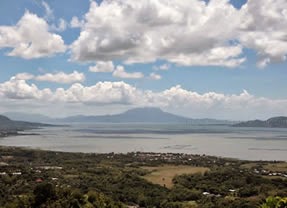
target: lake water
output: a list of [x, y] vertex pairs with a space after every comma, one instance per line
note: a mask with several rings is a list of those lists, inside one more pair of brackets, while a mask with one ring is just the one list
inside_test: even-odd
[[196, 154], [202, 154], [242, 159], [251, 160], [287, 160], [287, 129], [263, 128], [240, 128], [225, 126], [198, 126], [170, 124], [73, 124], [66, 127], [51, 127], [26, 131], [25, 133], [34, 133], [39, 135], [29, 135], [0, 138], [0, 145], [5, 146], [14, 146], [34, 148], [46, 150], [61, 151], [67, 152], [104, 153], [112, 152], [123, 153], [135, 151], [152, 152], [166, 152]]

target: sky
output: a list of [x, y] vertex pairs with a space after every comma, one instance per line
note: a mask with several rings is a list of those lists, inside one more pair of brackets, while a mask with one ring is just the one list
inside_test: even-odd
[[180, 1], [162, 0], [105, 0], [101, 1], [87, 0], [11, 0], [0, 2], [0, 113], [13, 112], [38, 113], [54, 117], [61, 117], [80, 114], [91, 115], [113, 114], [137, 107], [158, 107], [166, 111], [194, 118], [211, 118], [236, 120], [265, 119], [274, 116], [287, 115], [287, 61], [287, 0], [281, 0], [208, 0], [184, 0]]

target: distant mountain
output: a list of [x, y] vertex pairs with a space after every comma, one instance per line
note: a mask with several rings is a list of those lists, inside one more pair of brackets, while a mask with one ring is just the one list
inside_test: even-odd
[[157, 108], [145, 107], [147, 108], [138, 108], [132, 109], [120, 114], [111, 115], [95, 116], [87, 116], [81, 115], [68, 117], [61, 119], [57, 121], [70, 123], [71, 122], [86, 123], [84, 122], [105, 123], [135, 123], [133, 122], [140, 123], [178, 123], [201, 124], [231, 124], [231, 122], [212, 119], [193, 119], [181, 116], [176, 115], [166, 112], [162, 111], [161, 109]]
[[3, 113], [3, 115], [8, 117], [13, 120], [20, 120], [30, 122], [38, 122], [49, 123], [53, 123], [54, 121], [55, 120], [47, 116], [39, 114], [33, 114], [17, 112], [5, 112], [7, 113]]
[[0, 116], [0, 136], [12, 134], [17, 134], [18, 131], [22, 131], [24, 130], [36, 128], [38, 127], [51, 126], [51, 125], [39, 123], [26, 122], [22, 121], [16, 121], [12, 120], [5, 116], [1, 115]]
[[262, 120], [253, 120], [245, 122], [242, 122], [234, 125], [232, 126], [239, 127], [257, 127], [274, 128], [287, 128], [287, 117], [280, 116], [282, 117], [274, 117], [264, 121]]
[[120, 114], [111, 115], [95, 116], [83, 116], [83, 115], [67, 117], [68, 118], [61, 119], [61, 121], [68, 122], [107, 122], [124, 123], [137, 122], [164, 123], [179, 123], [186, 122], [190, 119], [187, 118], [171, 114], [163, 111], [157, 108], [134, 108], [136, 109], [132, 109]]
[[44, 115], [38, 114], [34, 114], [15, 112], [8, 112], [3, 114], [13, 120], [22, 120], [30, 122], [43, 123], [74, 123], [72, 122], [82, 123], [131, 123], [135, 122], [140, 123], [186, 123], [196, 125], [229, 125], [234, 124], [234, 122], [225, 120], [208, 119], [193, 119], [181, 116], [180, 116], [165, 112], [158, 108], [153, 108], [148, 107], [144, 108], [135, 108], [127, 111], [123, 113], [111, 115], [99, 115], [101, 116], [93, 115], [81, 115], [73, 116], [62, 118], [52, 118]]

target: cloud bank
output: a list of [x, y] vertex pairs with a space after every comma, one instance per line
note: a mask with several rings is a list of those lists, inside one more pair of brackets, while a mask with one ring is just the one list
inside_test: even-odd
[[151, 106], [158, 107], [179, 113], [183, 115], [197, 117], [210, 117], [236, 119], [243, 119], [278, 115], [287, 114], [286, 106], [287, 100], [274, 100], [266, 98], [253, 96], [245, 90], [239, 94], [224, 94], [213, 92], [209, 92], [201, 94], [193, 91], [185, 89], [178, 85], [159, 92], [139, 89], [131, 85], [124, 82], [99, 82], [91, 86], [85, 86], [79, 83], [75, 83], [66, 89], [62, 88], [58, 88], [54, 90], [48, 88], [40, 89], [34, 84], [30, 84], [23, 80], [13, 77], [10, 80], [0, 84], [0, 98], [4, 101], [18, 101], [19, 105], [24, 102], [36, 103], [36, 102], [51, 108], [56, 102], [60, 107], [63, 103], [67, 108], [75, 105], [88, 106], [99, 106], [103, 105], [106, 107], [118, 105], [126, 106], [126, 108], [144, 106]]

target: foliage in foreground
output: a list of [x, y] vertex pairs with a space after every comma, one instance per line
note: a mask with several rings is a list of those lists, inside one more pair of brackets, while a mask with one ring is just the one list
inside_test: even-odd
[[[287, 185], [287, 180], [282, 177], [263, 177], [252, 170], [241, 168], [243, 161], [233, 160], [204, 156], [175, 154], [156, 156], [160, 154], [146, 153], [114, 154], [95, 154], [63, 153], [0, 147], [0, 194], [0, 207], [15, 208], [41, 207], [50, 208], [122, 208], [131, 205], [148, 208], [216, 208], [220, 207], [229, 208], [279, 208], [286, 207]], [[173, 180], [174, 186], [169, 189], [159, 185], [150, 183], [142, 177], [150, 173], [141, 166], [179, 165], [184, 165], [196, 167], [206, 167], [211, 170], [203, 174], [196, 174], [178, 175]], [[258, 162], [255, 166], [262, 166], [264, 163]], [[266, 199], [268, 196], [279, 196]]]
[[280, 196], [275, 197], [269, 196], [271, 197], [268, 197], [264, 203], [259, 207], [262, 208], [286, 208], [287, 206], [287, 197], [278, 197]]
[[28, 207], [35, 208], [47, 207], [56, 208], [63, 208], [67, 207], [72, 208], [95, 208], [93, 207], [100, 208], [124, 208], [125, 206], [119, 202], [115, 202], [111, 199], [103, 194], [95, 191], [91, 191], [85, 194], [83, 194], [80, 190], [67, 188], [56, 189], [54, 185], [49, 183], [43, 183], [36, 186], [33, 192], [33, 194], [21, 196], [17, 197], [13, 202], [6, 204], [6, 207], [11, 208], [24, 208]]

